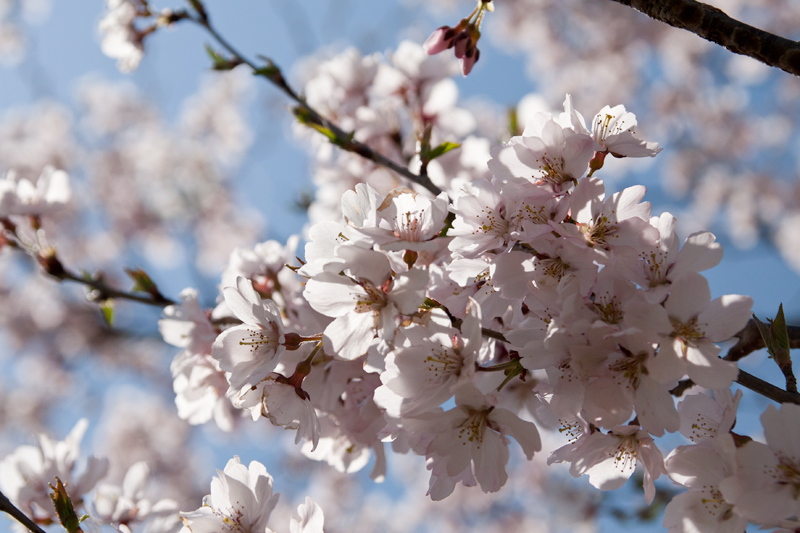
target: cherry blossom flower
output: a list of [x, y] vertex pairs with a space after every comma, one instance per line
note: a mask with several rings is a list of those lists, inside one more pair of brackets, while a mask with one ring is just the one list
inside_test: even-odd
[[106, 0], [108, 11], [98, 25], [100, 30], [104, 35], [101, 45], [102, 52], [107, 56], [118, 60], [117, 64], [120, 71], [127, 73], [136, 70], [143, 56], [144, 50], [142, 41], [145, 34], [135, 28], [133, 23], [140, 14], [133, 0]]
[[320, 425], [314, 408], [309, 400], [308, 394], [293, 385], [283, 375], [272, 373], [256, 385], [244, 387], [236, 398], [234, 403], [240, 408], [249, 410], [253, 420], [257, 420], [261, 416], [268, 418], [273, 425], [281, 426], [288, 430], [296, 430], [295, 444], [304, 439], [312, 443], [314, 449], [319, 441]]
[[204, 497], [202, 507], [192, 512], [181, 512], [180, 516], [185, 527], [192, 533], [270, 533], [267, 523], [280, 495], [273, 493], [273, 480], [261, 463], [253, 460], [248, 467], [242, 464], [238, 456], [234, 456], [227, 464], [224, 471], [217, 470], [217, 476], [211, 480], [211, 494]]
[[505, 145], [492, 150], [492, 158], [489, 162], [489, 168], [498, 180], [507, 181], [521, 178], [547, 187], [556, 194], [568, 189], [573, 182], [581, 178], [587, 172], [589, 162], [599, 145], [587, 134], [575, 132], [570, 126], [564, 127], [548, 113], [539, 112], [526, 125], [522, 136], [514, 137]]
[[393, 276], [388, 259], [381, 253], [353, 246], [340, 246], [335, 250], [339, 260], [331, 264], [329, 271], [322, 272], [308, 281], [303, 294], [311, 306], [318, 312], [336, 319], [325, 329], [323, 339], [325, 351], [345, 359], [353, 359], [365, 354], [376, 333], [383, 339], [392, 339], [396, 326], [396, 320], [400, 314], [413, 314], [422, 302], [428, 278], [427, 271], [415, 268]]
[[720, 390], [714, 390], [714, 399], [704, 394], [697, 394], [689, 395], [679, 403], [678, 410], [681, 421], [679, 432], [697, 444], [713, 440], [719, 436], [729, 433], [735, 423], [738, 405], [743, 395], [740, 389], [734, 396], [728, 388]]
[[214, 343], [211, 355], [218, 361], [222, 370], [232, 373], [229, 377], [230, 388], [228, 394], [232, 395], [238, 393], [244, 386], [257, 384], [275, 369], [285, 348], [283, 344], [283, 325], [280, 313], [272, 300], [262, 300], [261, 296], [255, 291], [250, 280], [238, 277], [236, 287], [223, 287], [226, 304], [244, 324], [227, 329], [219, 335]]
[[68, 174], [62, 170], [57, 170], [50, 166], [46, 166], [43, 170], [35, 185], [25, 178], [17, 178], [15, 171], [9, 171], [0, 182], [0, 216], [19, 215], [45, 215], [62, 208], [71, 200], [71, 190]]
[[497, 492], [505, 483], [508, 476], [504, 468], [509, 458], [507, 435], [513, 436], [522, 448], [527, 458], [531, 459], [534, 453], [541, 449], [540, 437], [534, 424], [520, 419], [510, 411], [491, 405], [473, 384], [465, 384], [456, 390], [456, 408], [436, 416], [429, 416], [424, 424], [435, 436], [424, 448], [417, 447], [428, 459], [428, 469], [432, 471], [429, 493], [434, 500], [439, 500], [451, 494], [457, 481], [468, 486], [476, 481], [484, 492]]
[[636, 118], [634, 114], [627, 111], [623, 105], [618, 105], [612, 108], [607, 105], [599, 111], [592, 121], [592, 131], [593, 137], [606, 151], [617, 157], [654, 157], [663, 150], [657, 143], [644, 141], [635, 137]]
[[77, 500], [92, 489], [107, 473], [109, 464], [106, 458], [89, 457], [85, 471], [79, 476], [74, 476], [73, 470], [80, 453], [80, 444], [88, 425], [87, 419], [80, 419], [63, 441], [55, 441], [46, 435], [40, 433], [37, 446], [22, 445], [0, 462], [0, 490], [17, 506], [33, 517], [44, 519], [54, 518], [49, 486], [57, 477], [63, 481], [71, 498]]
[[578, 224], [561, 224], [567, 236], [572, 236], [579, 231], [585, 243], [599, 254], [599, 259], [605, 260], [605, 252], [624, 247], [639, 249], [644, 246], [655, 244], [658, 237], [656, 230], [649, 223], [651, 206], [649, 202], [642, 202], [646, 189], [642, 186], [629, 187], [604, 200], [605, 195], [603, 182], [596, 178], [586, 178], [578, 184], [572, 194], [571, 201], [571, 216]]
[[723, 389], [729, 387], [738, 374], [738, 369], [735, 363], [722, 360], [718, 355], [721, 349], [713, 343], [729, 339], [743, 328], [750, 316], [751, 298], [738, 295], [726, 295], [711, 301], [708, 281], [701, 274], [689, 273], [672, 284], [672, 291], [663, 306], [635, 300], [630, 302], [626, 308], [625, 325], [653, 334], [660, 346], [658, 353], [647, 366], [654, 379], [664, 383], [680, 378], [687, 374], [697, 384], [708, 388]]
[[783, 403], [780, 410], [770, 405], [761, 417], [767, 444], [751, 441], [736, 450], [735, 459], [735, 470], [732, 476], [721, 481], [719, 486], [724, 498], [736, 506], [737, 512], [751, 521], [768, 526], [775, 526], [782, 520], [800, 515], [800, 406], [792, 404]]
[[[394, 417], [411, 416], [416, 412], [428, 410], [441, 404], [452, 396], [457, 384], [472, 380], [478, 352], [482, 344], [480, 325], [481, 321], [479, 305], [473, 299], [469, 304], [467, 317], [463, 320], [460, 333], [450, 326], [450, 320], [444, 313], [433, 310], [428, 324], [411, 326], [403, 330], [403, 345], [388, 354], [385, 360], [386, 370], [380, 377], [385, 386], [375, 391], [376, 402]], [[403, 398], [398, 411], [378, 399], [391, 392]]]
[[383, 250], [389, 251], [408, 250], [414, 251], [435, 250], [440, 246], [432, 241], [443, 228], [448, 211], [447, 195], [443, 192], [432, 201], [420, 194], [404, 187], [392, 190], [381, 203], [374, 208], [374, 226], [369, 226], [363, 223], [356, 225], [350, 216], [345, 215], [347, 220], [356, 227], [355, 232], [366, 236]]
[[713, 445], [680, 446], [671, 452], [665, 462], [670, 479], [688, 488], [687, 492], [675, 496], [666, 507], [664, 518], [664, 525], [672, 533], [692, 533], [696, 532], [713, 533], [744, 532], [748, 522], [738, 511], [736, 507], [724, 498], [719, 483], [733, 473], [735, 448], [730, 434], [722, 434]]
[[169, 499], [163, 499], [153, 504], [148, 499], [144, 498], [144, 490], [150, 478], [150, 469], [145, 462], [137, 462], [131, 466], [126, 474], [121, 487], [107, 484], [102, 484], [98, 487], [93, 500], [94, 519], [103, 524], [111, 524], [120, 529], [127, 527], [130, 532], [129, 526], [134, 523], [141, 523], [152, 519], [163, 518], [156, 528], [152, 527], [152, 521], [148, 526], [148, 532], [174, 530], [179, 521], [177, 502]]
[[644, 297], [650, 302], [661, 303], [669, 292], [672, 283], [687, 273], [704, 271], [715, 266], [721, 261], [723, 252], [714, 235], [708, 232], [700, 232], [690, 235], [680, 249], [676, 231], [677, 221], [671, 213], [664, 213], [659, 217], [652, 217], [649, 224], [659, 230], [659, 239], [654, 243], [644, 244], [636, 250], [638, 257], [632, 261], [626, 256], [616, 263], [632, 280], [645, 289]]
[[555, 451], [548, 460], [548, 464], [559, 462], [571, 462], [570, 474], [574, 476], [588, 475], [591, 484], [601, 490], [614, 490], [621, 487], [629, 478], [635, 469], [637, 463], [641, 462], [644, 468], [644, 488], [645, 500], [649, 505], [655, 496], [654, 482], [662, 474], [666, 474], [663, 457], [653, 440], [646, 431], [641, 430], [638, 425], [615, 426], [607, 434], [600, 431], [584, 435], [578, 440]]

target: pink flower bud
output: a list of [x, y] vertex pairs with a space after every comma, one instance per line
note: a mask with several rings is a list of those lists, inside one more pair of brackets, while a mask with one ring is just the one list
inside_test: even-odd
[[434, 31], [423, 44], [423, 48], [428, 55], [435, 55], [451, 47], [457, 31], [448, 26], [442, 26]]
[[479, 60], [480, 52], [478, 48], [474, 46], [469, 46], [466, 50], [463, 57], [460, 58], [460, 63], [463, 76], [467, 76], [470, 72], [475, 63]]

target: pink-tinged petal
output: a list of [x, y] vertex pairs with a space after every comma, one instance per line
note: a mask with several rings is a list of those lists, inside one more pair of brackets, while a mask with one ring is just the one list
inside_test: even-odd
[[689, 273], [680, 280], [673, 283], [671, 293], [669, 297], [665, 303], [665, 307], [670, 317], [677, 319], [684, 324], [694, 318], [708, 306], [711, 300], [708, 282], [702, 275], [694, 273]]
[[204, 506], [192, 512], [181, 512], [180, 517], [185, 527], [189, 529], [192, 533], [218, 533], [226, 529], [226, 525], [221, 516], [217, 516], [212, 508]]
[[352, 313], [336, 318], [324, 331], [323, 340], [325, 352], [329, 355], [334, 355], [347, 360], [356, 359], [366, 353], [375, 335], [375, 318], [372, 312], [366, 313]]
[[502, 434], [511, 436], [519, 443], [528, 460], [532, 459], [534, 452], [541, 451], [541, 440], [536, 426], [532, 423], [523, 420], [509, 410], [502, 408], [496, 408], [489, 414], [489, 420], [494, 423]]
[[489, 406], [485, 397], [476, 386], [468, 382], [458, 387], [455, 392], [455, 400], [457, 405], [461, 407], [466, 407], [475, 411], [487, 409]]
[[397, 275], [389, 295], [389, 299], [395, 303], [400, 313], [407, 315], [417, 312], [425, 297], [425, 291], [429, 279], [427, 270], [417, 268], [413, 268], [406, 272]]
[[589, 483], [596, 488], [604, 491], [615, 490], [623, 486], [627, 481], [635, 469], [635, 462], [629, 461], [621, 464], [612, 456], [590, 467], [585, 473], [589, 476]]
[[670, 501], [665, 510], [663, 526], [669, 529], [669, 533], [743, 533], [748, 523], [747, 519], [733, 512], [732, 506], [714, 501], [707, 492], [691, 491], [676, 496]]
[[506, 440], [500, 435], [487, 429], [479, 443], [473, 443], [472, 452], [472, 457], [474, 464], [475, 477], [479, 483], [482, 491], [489, 493], [499, 491], [507, 481], [508, 475], [505, 469], [509, 459], [509, 452]]
[[264, 378], [276, 367], [285, 348], [278, 344], [279, 337], [275, 331], [263, 330], [242, 325], [228, 329], [218, 336], [213, 345], [211, 356], [218, 361], [222, 370], [232, 373], [229, 379], [231, 389], [239, 389], [246, 384], [254, 384]]
[[663, 456], [658, 448], [652, 438], [647, 437], [640, 440], [638, 450], [638, 458], [641, 462], [644, 468], [643, 484], [645, 501], [648, 505], [651, 504], [655, 496], [655, 488], [654, 483], [661, 475], [667, 473], [664, 464]]
[[779, 521], [797, 514], [800, 506], [794, 496], [794, 485], [789, 483], [779, 483], [774, 474], [781, 469], [779, 462], [770, 448], [762, 443], [752, 441], [736, 450], [736, 475], [727, 478], [720, 482], [719, 487], [725, 499], [735, 505], [738, 512], [752, 521], [767, 524], [775, 524]]
[[532, 287], [532, 282], [534, 277], [531, 268], [526, 268], [525, 260], [531, 259], [531, 254], [519, 251], [512, 251], [495, 256], [493, 262], [490, 267], [490, 277], [496, 285], [503, 297], [510, 299], [520, 299], [524, 297]]
[[336, 273], [324, 272], [319, 274], [307, 282], [302, 296], [307, 300], [313, 309], [329, 317], [340, 317], [354, 311], [359, 297], [366, 297], [366, 292], [347, 277]]
[[98, 458], [94, 456], [90, 456], [87, 461], [87, 465], [82, 475], [79, 477], [70, 490], [75, 492], [76, 495], [84, 494], [92, 490], [99, 481], [107, 475], [110, 464], [108, 458]]
[[[248, 300], [239, 289], [232, 287], [223, 287], [223, 294], [227, 304], [236, 317], [246, 324], [260, 324], [261, 320], [256, 311], [256, 306], [260, 307], [261, 299], [259, 295], [257, 301], [253, 300]], [[245, 283], [251, 283], [247, 279]], [[250, 288], [252, 291], [252, 284]]]
[[140, 461], [131, 466], [128, 470], [124, 478], [122, 487], [124, 495], [133, 499], [139, 499], [143, 497], [143, 492], [150, 478], [150, 469], [145, 461]]
[[371, 226], [375, 226], [375, 217], [377, 208], [380, 204], [382, 199], [380, 194], [373, 188], [366, 184], [360, 183], [356, 185], [355, 190], [349, 190], [344, 193], [341, 200], [342, 212], [345, 219], [352, 225], [359, 228], [366, 225]]
[[725, 295], [712, 301], [706, 309], [698, 315], [698, 326], [709, 340], [716, 342], [720, 342], [730, 339], [744, 328], [750, 318], [753, 301], [751, 297], [736, 295]]
[[579, 179], [587, 172], [589, 162], [592, 158], [596, 149], [601, 148], [590, 136], [582, 134], [571, 135], [565, 139], [562, 155], [563, 161], [563, 173], [567, 176], [571, 177], [575, 179]]
[[345, 260], [347, 264], [347, 267], [353, 277], [363, 280], [368, 280], [376, 286], [380, 286], [390, 279], [391, 275], [391, 269], [388, 258], [382, 253], [367, 249], [354, 246], [345, 246], [338, 247], [336, 251], [337, 256]]
[[670, 334], [673, 330], [673, 326], [670, 320], [667, 310], [659, 304], [655, 303], [651, 303], [641, 300], [633, 300], [625, 307], [624, 314], [624, 320], [626, 328], [635, 328], [645, 333], [652, 333], [661, 336]]
[[621, 386], [615, 379], [599, 378], [587, 384], [583, 405], [585, 416], [585, 420], [598, 426], [607, 427], [623, 424], [632, 417], [632, 399], [628, 388]]
[[610, 205], [612, 214], [616, 215], [616, 220], [623, 220], [634, 217], [649, 221], [651, 212], [651, 206], [649, 202], [642, 202], [646, 192], [646, 188], [640, 185], [629, 187], [618, 193], [614, 194]]
[[62, 170], [55, 170], [51, 167], [46, 167], [43, 171], [39, 179], [39, 183], [45, 182], [44, 189], [43, 200], [48, 204], [66, 204], [71, 199], [71, 189], [68, 174]]
[[768, 445], [778, 456], [789, 460], [796, 465], [800, 465], [800, 405], [784, 403], [779, 411], [770, 405], [762, 415], [761, 420]]
[[716, 485], [725, 478], [732, 474], [727, 463], [717, 452], [714, 447], [708, 446], [689, 445], [691, 446], [679, 446], [669, 455], [665, 463], [669, 476], [672, 480], [688, 488], [697, 487], [702, 487], [706, 485]]
[[369, 475], [371, 479], [377, 483], [383, 483], [385, 479], [387, 467], [387, 462], [386, 458], [385, 447], [383, 443], [376, 441], [371, 447], [371, 448], [375, 454], [375, 461]]
[[593, 177], [580, 180], [571, 195], [570, 205], [572, 218], [582, 224], [592, 223], [594, 217], [594, 213], [599, 210], [599, 205], [603, 198], [605, 189], [602, 180]]
[[700, 272], [711, 268], [719, 264], [723, 256], [723, 250], [721, 245], [717, 243], [713, 234], [709, 232], [699, 232], [689, 236], [678, 254], [674, 265], [670, 272], [669, 277], [674, 280], [678, 279], [689, 272]]
[[308, 495], [305, 499], [305, 503], [298, 506], [296, 515], [291, 518], [290, 527], [290, 533], [323, 533], [324, 519], [323, 511]]
[[718, 358], [719, 347], [709, 342], [705, 342], [695, 346], [688, 346], [686, 350], [687, 372], [690, 378], [698, 385], [712, 389], [721, 389], [728, 388], [737, 377], [739, 372], [736, 363]]
[[654, 436], [663, 436], [664, 432], [676, 432], [680, 426], [680, 418], [674, 404], [673, 398], [666, 387], [647, 376], [641, 376], [634, 401], [634, 405], [641, 427]]
[[659, 383], [669, 383], [682, 377], [686, 374], [686, 362], [683, 357], [683, 343], [678, 339], [674, 339], [666, 336], [662, 341], [657, 354], [647, 362], [647, 368], [651, 377]]

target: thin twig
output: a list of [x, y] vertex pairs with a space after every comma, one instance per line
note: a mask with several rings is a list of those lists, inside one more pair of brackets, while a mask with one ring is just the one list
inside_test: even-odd
[[101, 280], [79, 275], [65, 268], [57, 256], [54, 254], [36, 255], [35, 257], [45, 273], [60, 281], [66, 280], [79, 283], [98, 291], [98, 300], [102, 300], [111, 298], [127, 300], [163, 308], [177, 303], [174, 301], [165, 297], [156, 291], [155, 294], [146, 293], [140, 294], [118, 290], [107, 285]]
[[510, 343], [504, 336], [502, 333], [486, 328], [481, 329], [482, 335], [491, 338], [507, 343]]
[[788, 392], [742, 370], [739, 370], [739, 374], [736, 380], [742, 386], [760, 394], [779, 403], [789, 403], [800, 404], [800, 394]]
[[[740, 369], [735, 382], [746, 388], [778, 403], [789, 403], [800, 404], [800, 394], [788, 392], [761, 379], [745, 371]], [[685, 391], [696, 384], [690, 379], [680, 380], [677, 386], [669, 392], [674, 396], [679, 397], [683, 395]]]
[[63, 275], [56, 277], [61, 280], [67, 280], [80, 283], [98, 291], [101, 299], [111, 298], [128, 300], [161, 308], [176, 304], [176, 302], [168, 298], [157, 299], [150, 296], [145, 296], [119, 290], [112, 288], [101, 281], [83, 277], [65, 270]]
[[718, 8], [693, 0], [611, 0], [633, 8], [655, 19], [675, 27], [688, 30], [735, 53], [751, 57], [770, 66], [779, 68], [793, 75], [800, 76], [800, 43], [764, 31], [732, 18]]
[[[234, 62], [246, 64], [253, 70], [254, 74], [260, 75], [272, 83], [294, 101], [303, 112], [303, 117], [307, 122], [329, 130], [336, 138], [336, 145], [345, 150], [356, 154], [390, 170], [423, 187], [435, 195], [443, 192], [430, 179], [426, 174], [417, 175], [361, 142], [354, 140], [351, 135], [345, 132], [334, 123], [327, 119], [307, 104], [305, 100], [288, 85], [279, 68], [263, 69], [237, 51], [228, 41], [223, 38], [211, 24], [206, 11], [201, 16], [195, 17], [191, 16], [187, 18], [202, 27], [226, 50], [233, 56]], [[197, 6], [197, 1], [191, 3]]]
[[47, 533], [31, 520], [31, 519], [15, 506], [11, 502], [1, 491], [0, 493], [0, 511], [7, 513], [27, 528], [34, 533]]

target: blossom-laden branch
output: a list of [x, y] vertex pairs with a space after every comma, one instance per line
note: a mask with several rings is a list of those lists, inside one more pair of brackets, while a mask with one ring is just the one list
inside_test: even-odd
[[281, 71], [271, 60], [264, 58], [266, 65], [260, 66], [245, 57], [224, 38], [219, 33], [211, 23], [207, 12], [199, 0], [191, 0], [190, 2], [197, 15], [187, 15], [186, 19], [190, 20], [205, 29], [233, 58], [226, 60], [220, 57], [215, 57], [215, 68], [228, 69], [244, 63], [251, 68], [254, 74], [266, 79], [283, 92], [298, 105], [293, 111], [301, 122], [327, 136], [331, 142], [344, 150], [358, 155], [390, 170], [423, 187], [436, 196], [442, 192], [430, 179], [426, 173], [416, 174], [369, 147], [365, 144], [354, 139], [352, 135], [342, 130], [339, 126], [327, 119], [314, 109], [288, 84]]
[[653, 18], [675, 27], [688, 30], [735, 53], [751, 57], [770, 66], [779, 68], [793, 75], [800, 76], [800, 43], [773, 34], [759, 29], [732, 18], [718, 8], [693, 0], [611, 0], [633, 8]]
[[26, 515], [15, 506], [11, 502], [1, 491], [0, 493], [0, 511], [7, 513], [30, 531], [34, 533], [47, 533], [37, 525]]

